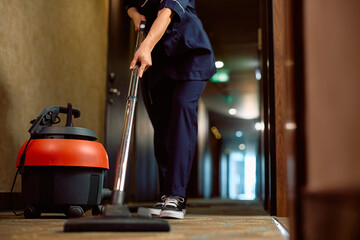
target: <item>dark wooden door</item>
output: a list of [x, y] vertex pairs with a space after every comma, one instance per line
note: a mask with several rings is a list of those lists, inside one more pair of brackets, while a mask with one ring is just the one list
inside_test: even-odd
[[125, 103], [127, 95], [127, 90], [130, 76], [128, 68], [129, 64], [130, 44], [129, 40], [130, 30], [130, 25], [129, 18], [127, 17], [123, 8], [121, 0], [109, 0], [109, 7], [108, 51], [107, 90], [106, 116], [105, 137], [105, 146], [108, 153], [110, 169], [106, 175], [104, 186], [111, 189], [113, 188], [117, 154], [120, 146], [122, 130], [124, 119]]

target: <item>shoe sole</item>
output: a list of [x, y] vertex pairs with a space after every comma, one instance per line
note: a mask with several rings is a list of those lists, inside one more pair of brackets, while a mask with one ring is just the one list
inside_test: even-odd
[[170, 218], [183, 219], [186, 212], [186, 210], [178, 211], [166, 210], [162, 210], [160, 213], [160, 217], [163, 218]]
[[158, 209], [150, 208], [150, 213], [153, 215], [158, 215], [159, 216], [161, 212], [161, 209]]

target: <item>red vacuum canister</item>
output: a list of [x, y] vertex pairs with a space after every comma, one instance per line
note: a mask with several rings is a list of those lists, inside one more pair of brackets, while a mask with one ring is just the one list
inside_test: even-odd
[[[67, 217], [78, 217], [88, 210], [93, 208], [93, 213], [98, 212], [102, 197], [104, 175], [109, 166], [107, 154], [102, 144], [96, 141], [97, 138], [94, 132], [85, 128], [74, 127], [72, 119], [80, 117], [80, 111], [69, 104], [67, 107], [52, 106], [44, 109], [41, 113], [35, 120], [31, 121], [32, 125], [29, 131], [30, 135], [30, 139], [23, 144], [18, 154], [17, 161], [17, 166], [22, 177], [22, 193], [24, 198], [25, 206], [24, 212], [25, 218], [33, 218], [40, 217], [41, 213], [65, 213]], [[67, 114], [66, 126], [52, 126], [60, 122], [59, 113]]]

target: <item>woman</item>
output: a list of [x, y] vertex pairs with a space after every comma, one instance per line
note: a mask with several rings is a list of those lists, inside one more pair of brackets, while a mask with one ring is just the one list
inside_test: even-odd
[[184, 218], [186, 203], [186, 191], [190, 175], [196, 145], [198, 124], [197, 119], [197, 107], [199, 99], [208, 79], [216, 72], [214, 56], [210, 42], [195, 11], [195, 0], [125, 0], [128, 15], [132, 19], [137, 30], [141, 21], [147, 21], [148, 34], [135, 53], [129, 69], [135, 68], [136, 64], [140, 65], [138, 73], [141, 78], [142, 91], [148, 114], [154, 128], [154, 152], [158, 164], [161, 200], [150, 209], [152, 214], [168, 218]]

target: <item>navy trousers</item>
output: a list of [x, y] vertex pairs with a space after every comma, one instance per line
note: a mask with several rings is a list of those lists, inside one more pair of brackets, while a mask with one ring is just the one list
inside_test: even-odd
[[146, 108], [150, 119], [154, 129], [154, 150], [159, 170], [160, 196], [165, 195], [170, 195], [186, 197], [186, 191], [190, 176], [196, 145], [198, 128], [197, 109], [199, 99], [206, 85], [207, 81], [191, 81], [175, 80], [164, 78], [154, 87], [149, 90], [142, 80], [142, 92]]

